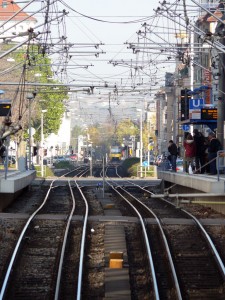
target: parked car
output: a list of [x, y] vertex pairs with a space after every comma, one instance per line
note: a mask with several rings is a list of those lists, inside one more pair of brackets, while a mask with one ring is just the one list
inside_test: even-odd
[[78, 154], [74, 153], [76, 154], [71, 154], [70, 157], [72, 161], [77, 161], [78, 159]]
[[65, 161], [65, 157], [64, 156], [56, 155], [58, 156], [54, 156], [52, 162], [55, 163], [61, 161]]

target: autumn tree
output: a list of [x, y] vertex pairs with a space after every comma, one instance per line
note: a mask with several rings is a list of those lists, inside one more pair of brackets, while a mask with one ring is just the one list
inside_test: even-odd
[[123, 143], [123, 139], [125, 138], [126, 139], [130, 138], [130, 136], [137, 136], [139, 133], [139, 129], [137, 125], [129, 119], [124, 119], [126, 120], [123, 120], [117, 125], [116, 130], [116, 136], [119, 143]]

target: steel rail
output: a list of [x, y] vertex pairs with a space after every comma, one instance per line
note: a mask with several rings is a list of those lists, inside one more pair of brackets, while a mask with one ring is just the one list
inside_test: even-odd
[[[208, 233], [206, 231], [203, 226], [197, 218], [185, 209], [181, 209], [181, 210], [193, 219], [198, 226], [201, 231], [206, 239], [206, 240], [210, 247], [212, 253], [216, 260], [217, 264], [219, 267], [221, 271], [221, 273], [224, 279], [225, 279], [225, 266], [214, 244]], [[163, 198], [161, 198], [161, 200], [172, 206], [176, 207], [176, 205], [167, 200]], [[137, 186], [146, 192], [152, 195], [153, 195], [153, 193], [137, 185], [135, 186]]]
[[88, 166], [86, 169], [81, 171], [81, 172], [76, 175], [80, 178], [87, 173], [90, 169]]
[[224, 279], [225, 279], [225, 267], [223, 262], [214, 244], [206, 230], [205, 230], [203, 226], [197, 218], [193, 215], [184, 209], [180, 209], [187, 214], [193, 219], [200, 229], [206, 239], [208, 244], [209, 244], [211, 251], [217, 262], [221, 271], [221, 273]]
[[72, 177], [80, 177], [86, 173], [89, 169], [82, 170], [78, 170], [82, 168], [82, 166], [80, 166], [76, 168], [71, 171], [68, 172], [60, 176], [60, 178], [64, 177], [69, 174], [75, 171], [80, 171], [74, 176]]
[[148, 254], [149, 262], [149, 266], [151, 271], [153, 286], [155, 298], [155, 300], [160, 300], [158, 288], [156, 276], [153, 259], [151, 250], [148, 238], [147, 233], [143, 219], [139, 212], [124, 196], [112, 185], [107, 181], [106, 181], [108, 185], [110, 185], [113, 190], [117, 193], [131, 206], [138, 216], [141, 224], [145, 242], [146, 248]]
[[75, 199], [71, 186], [70, 182], [68, 179], [68, 183], [70, 190], [72, 198], [72, 208], [68, 218], [67, 221], [64, 235], [63, 242], [61, 250], [59, 265], [58, 270], [56, 285], [55, 292], [54, 300], [58, 300], [59, 298], [61, 281], [63, 264], [64, 261], [66, 244], [67, 243], [69, 230], [74, 212], [75, 210]]
[[[206, 231], [203, 226], [197, 218], [185, 209], [181, 209], [181, 210], [192, 218], [198, 226], [205, 237], [211, 249], [211, 251], [216, 260], [217, 263], [221, 271], [221, 273], [224, 279], [225, 279], [225, 266], [214, 244], [210, 237]], [[146, 192], [150, 194], [150, 195], [154, 195], [153, 193], [146, 189], [128, 180], [126, 181], [135, 186], [136, 186]], [[175, 207], [176, 207], [176, 205], [167, 200], [162, 197], [160, 197], [162, 201], [166, 202], [166, 203]]]
[[119, 178], [123, 178], [118, 174], [118, 166], [116, 166], [116, 174]]
[[123, 191], [129, 195], [149, 211], [154, 217], [159, 227], [166, 249], [169, 260], [170, 266], [172, 271], [174, 283], [176, 287], [177, 297], [181, 300], [182, 298], [181, 292], [178, 279], [177, 276], [173, 260], [170, 250], [170, 249], [166, 236], [162, 227], [160, 219], [159, 219], [153, 211], [147, 205], [143, 203], [138, 199], [130, 193], [124, 189], [125, 188], [120, 187]]
[[84, 219], [84, 221], [82, 235], [80, 250], [80, 254], [79, 269], [77, 287], [77, 298], [75, 299], [79, 300], [81, 299], [82, 285], [83, 266], [84, 254], [85, 246], [85, 242], [87, 227], [88, 212], [89, 210], [87, 201], [81, 189], [75, 180], [76, 187], [78, 188], [78, 189], [84, 201], [86, 208]]
[[0, 300], [3, 300], [4, 296], [10, 277], [11, 272], [17, 255], [23, 239], [27, 229], [29, 226], [31, 222], [37, 214], [42, 208], [45, 204], [48, 198], [50, 192], [53, 187], [53, 183], [57, 180], [53, 180], [51, 183], [46, 195], [42, 203], [36, 211], [34, 211], [27, 221], [24, 227], [23, 228], [15, 247], [9, 263], [5, 277], [3, 283], [0, 294]]
[[156, 215], [147, 205], [143, 203], [138, 199], [130, 193], [123, 188], [119, 186], [122, 190], [130, 196], [136, 201], [140, 204], [151, 213], [154, 217], [157, 223], [161, 233], [168, 257], [173, 277], [174, 283], [176, 288], [177, 296], [179, 300], [182, 300], [182, 297], [178, 279], [177, 276], [173, 260], [170, 250], [170, 248], [165, 234], [160, 221], [158, 217]]
[[77, 171], [83, 166], [79, 166], [77, 167], [71, 171], [68, 172], [60, 176], [60, 178], [64, 177], [71, 173], [75, 171]]

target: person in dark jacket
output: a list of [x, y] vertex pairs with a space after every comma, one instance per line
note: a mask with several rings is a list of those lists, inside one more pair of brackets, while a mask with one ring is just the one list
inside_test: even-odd
[[173, 140], [170, 140], [169, 142], [168, 151], [170, 154], [169, 160], [170, 160], [172, 167], [172, 171], [175, 172], [176, 172], [176, 167], [177, 151], [177, 147], [175, 143], [174, 144]]
[[194, 129], [193, 132], [193, 137], [195, 142], [196, 148], [195, 164], [196, 168], [196, 173], [205, 173], [205, 166], [204, 166], [206, 162], [205, 161], [205, 152], [206, 148], [205, 139], [204, 135], [200, 132], [199, 133], [198, 129]]
[[208, 152], [208, 159], [210, 163], [209, 162], [210, 170], [210, 175], [214, 175], [217, 174], [217, 170], [216, 163], [217, 152], [220, 150], [222, 150], [222, 146], [220, 142], [216, 137], [215, 133], [211, 132], [208, 136], [209, 141]]

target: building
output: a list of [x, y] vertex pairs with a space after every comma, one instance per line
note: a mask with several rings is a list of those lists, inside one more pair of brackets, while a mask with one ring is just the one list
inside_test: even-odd
[[34, 16], [29, 16], [26, 12], [22, 11], [17, 14], [16, 14], [21, 8], [14, 1], [6, 0], [0, 0], [0, 43], [2, 42], [9, 43], [7, 42], [13, 43], [17, 43], [22, 42], [27, 35], [26, 33], [27, 33], [29, 29], [34, 27], [37, 22], [36, 18], [32, 17]]

